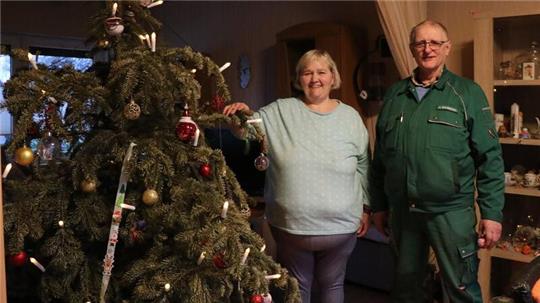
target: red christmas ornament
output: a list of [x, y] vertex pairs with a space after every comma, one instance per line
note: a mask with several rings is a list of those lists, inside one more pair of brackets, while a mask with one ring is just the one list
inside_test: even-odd
[[11, 265], [18, 267], [23, 266], [26, 262], [28, 258], [28, 256], [26, 252], [24, 251], [22, 251], [14, 255], [9, 256], [9, 260]]
[[258, 294], [257, 294], [250, 296], [250, 303], [264, 303], [264, 299], [262, 295]]
[[215, 96], [214, 96], [211, 102], [211, 106], [214, 111], [221, 113], [222, 111], [225, 106], [225, 99], [222, 97], [218, 95], [217, 95]]
[[182, 117], [176, 126], [176, 131], [177, 135], [182, 142], [188, 142], [192, 140], [194, 138], [195, 134], [197, 128], [194, 123], [190, 123], [186, 121], [181, 121], [185, 118], [183, 117]]
[[196, 146], [198, 141], [198, 127], [195, 122], [191, 118], [187, 105], [186, 103], [185, 109], [183, 115], [179, 121], [176, 125], [176, 133], [178, 137], [181, 141], [186, 143], [190, 143]]
[[217, 253], [219, 254], [214, 255], [212, 261], [213, 259], [213, 262], [214, 266], [218, 268], [223, 269], [226, 267], [226, 263], [225, 263], [223, 254], [221, 253]]
[[199, 168], [199, 173], [204, 177], [210, 177], [212, 173], [212, 168], [210, 164], [208, 163], [203, 163]]

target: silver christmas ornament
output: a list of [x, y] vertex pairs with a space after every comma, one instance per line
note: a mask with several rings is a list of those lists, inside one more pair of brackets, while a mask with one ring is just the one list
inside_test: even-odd
[[269, 166], [269, 160], [264, 153], [260, 153], [260, 154], [254, 161], [254, 165], [257, 170], [261, 171], [265, 171]]

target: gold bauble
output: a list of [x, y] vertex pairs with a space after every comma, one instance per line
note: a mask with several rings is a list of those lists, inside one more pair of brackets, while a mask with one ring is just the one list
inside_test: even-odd
[[159, 199], [159, 195], [156, 190], [152, 189], [147, 189], [143, 194], [143, 195], [142, 199], [145, 204], [150, 206], [156, 203]]
[[34, 157], [33, 153], [31, 149], [25, 145], [25, 146], [22, 147], [16, 150], [15, 157], [15, 162], [19, 164], [19, 165], [26, 166], [30, 165], [33, 161]]
[[96, 185], [97, 187], [96, 181], [87, 179], [82, 181], [81, 180], [80, 187], [82, 191], [88, 193], [97, 191], [96, 190]]
[[109, 41], [105, 39], [102, 39], [97, 41], [97, 45], [99, 48], [103, 48], [103, 49], [108, 47], [109, 45]]
[[133, 100], [131, 100], [130, 103], [126, 104], [123, 112], [125, 117], [130, 120], [135, 120], [139, 118], [141, 111], [140, 106]]

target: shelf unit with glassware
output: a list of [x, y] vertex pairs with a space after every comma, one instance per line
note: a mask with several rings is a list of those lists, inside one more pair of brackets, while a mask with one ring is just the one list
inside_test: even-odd
[[[540, 7], [533, 11], [514, 11], [496, 15], [489, 13], [475, 15], [474, 52], [474, 64], [475, 80], [483, 89], [494, 113], [502, 113], [509, 118], [511, 103], [518, 103], [523, 114], [523, 123], [533, 134], [532, 139], [507, 137], [500, 138], [505, 164], [505, 171], [509, 171], [515, 164], [521, 164], [529, 169], [535, 169], [540, 173], [540, 136], [540, 129], [536, 129], [534, 116], [540, 116], [540, 68], [534, 71], [536, 75], [523, 77], [523, 54], [535, 48], [532, 41], [537, 41], [540, 51], [540, 37], [537, 32], [540, 27]], [[531, 262], [534, 258], [533, 254], [524, 254], [512, 247], [506, 248], [494, 248], [490, 250], [480, 250], [479, 255], [480, 259], [479, 280], [482, 290], [484, 302], [489, 302], [493, 296], [502, 295], [501, 291], [491, 282], [509, 278], [513, 273], [491, 270], [496, 262], [510, 262], [510, 268]], [[529, 219], [540, 212], [540, 187], [525, 187], [519, 186], [505, 186], [505, 203], [503, 226], [503, 235], [507, 235], [519, 224], [524, 222], [525, 218]], [[518, 57], [522, 62], [517, 62]]]

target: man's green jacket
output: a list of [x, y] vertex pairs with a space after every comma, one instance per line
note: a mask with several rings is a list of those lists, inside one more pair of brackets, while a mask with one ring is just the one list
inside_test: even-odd
[[406, 205], [412, 209], [422, 212], [436, 213], [473, 206], [476, 188], [478, 194], [477, 199], [482, 218], [501, 222], [504, 202], [504, 164], [502, 159], [501, 150], [491, 111], [484, 94], [480, 87], [472, 81], [458, 76], [444, 68], [442, 75], [419, 102], [416, 88], [409, 77], [391, 86], [384, 99], [384, 104], [377, 122], [377, 139], [374, 158], [371, 168], [371, 206], [374, 211], [382, 211], [394, 207]]

